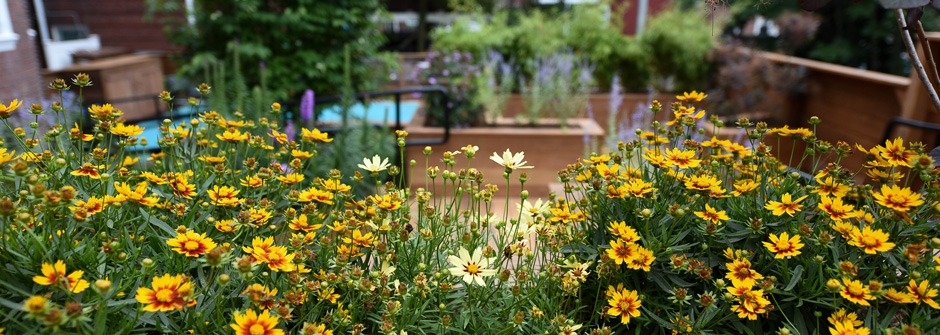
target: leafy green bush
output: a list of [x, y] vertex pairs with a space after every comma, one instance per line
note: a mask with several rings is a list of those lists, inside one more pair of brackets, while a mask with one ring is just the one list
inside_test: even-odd
[[[237, 53], [241, 59], [236, 66], [243, 79], [233, 82], [243, 82], [248, 89], [261, 85], [259, 80], [263, 77], [267, 79], [267, 86], [276, 99], [291, 98], [310, 87], [323, 96], [336, 95], [343, 82], [343, 48], [348, 47], [354, 61], [352, 75], [357, 90], [372, 89], [377, 66], [366, 66], [375, 56], [384, 40], [374, 16], [383, 14], [383, 2], [378, 0], [285, 0], [273, 1], [251, 0], [196, 0], [195, 5], [195, 23], [191, 25], [185, 23], [180, 15], [163, 16], [170, 40], [184, 49], [180, 58], [183, 71], [191, 76], [203, 75], [198, 66], [190, 61], [203, 57], [227, 59], [231, 52]], [[156, 13], [179, 10], [184, 0], [151, 0], [151, 8]]]
[[679, 91], [692, 89], [704, 79], [709, 69], [707, 54], [715, 44], [714, 37], [711, 31], [703, 28], [708, 26], [702, 16], [697, 14], [675, 10], [669, 10], [659, 14], [651, 20], [649, 25], [640, 36], [640, 41], [643, 49], [648, 51], [652, 73], [661, 79], [674, 78], [674, 90]]

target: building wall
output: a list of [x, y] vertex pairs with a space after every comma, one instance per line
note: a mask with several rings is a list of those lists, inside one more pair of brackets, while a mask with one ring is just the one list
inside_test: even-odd
[[[637, 31], [636, 27], [637, 23], [637, 17], [639, 6], [639, 0], [615, 0], [614, 5], [615, 8], [623, 8], [619, 6], [624, 6], [627, 8], [623, 12], [623, 33], [626, 35], [635, 35]], [[670, 0], [648, 0], [648, 14], [645, 22], [648, 24], [652, 17], [661, 11], [667, 9], [670, 4]]]
[[[44, 0], [45, 9], [50, 27], [59, 24], [73, 24], [76, 17], [78, 22], [87, 26], [90, 33], [99, 35], [103, 47], [120, 47], [132, 50], [147, 50], [174, 51], [178, 50], [167, 39], [159, 19], [145, 20], [147, 6], [145, 0]], [[179, 20], [185, 22], [181, 14]]]
[[43, 87], [38, 60], [38, 54], [35, 46], [36, 40], [29, 35], [32, 14], [28, 4], [28, 0], [7, 0], [14, 32], [19, 35], [15, 50], [0, 53], [0, 74], [3, 78], [0, 82], [0, 102], [7, 103], [14, 98], [26, 101], [24, 106], [33, 103], [39, 103], [43, 95]]

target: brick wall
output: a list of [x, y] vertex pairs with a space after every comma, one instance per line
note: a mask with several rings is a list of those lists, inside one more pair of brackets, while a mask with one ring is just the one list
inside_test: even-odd
[[[147, 7], [145, 0], [44, 0], [49, 25], [66, 24], [74, 24], [73, 15], [77, 18], [80, 24], [86, 25], [91, 33], [99, 35], [103, 47], [121, 47], [133, 50], [145, 50], [178, 51], [166, 38], [160, 19], [144, 20]], [[181, 14], [177, 19], [186, 22]]]
[[38, 60], [38, 55], [35, 45], [36, 41], [27, 34], [30, 25], [32, 14], [28, 5], [28, 0], [7, 0], [14, 31], [19, 37], [15, 50], [0, 53], [0, 93], [0, 101], [7, 103], [14, 98], [25, 100], [24, 108], [28, 104], [40, 102], [43, 93], [43, 87]]

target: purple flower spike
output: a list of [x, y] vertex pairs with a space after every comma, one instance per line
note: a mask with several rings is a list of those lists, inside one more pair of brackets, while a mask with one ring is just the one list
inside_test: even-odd
[[297, 132], [293, 122], [293, 120], [287, 120], [286, 123], [287, 123], [284, 129], [286, 135], [288, 139], [288, 141], [292, 142], [295, 141], [296, 136]]
[[314, 115], [315, 99], [315, 92], [309, 88], [305, 92], [301, 100], [300, 107], [301, 120], [306, 124], [312, 121]]

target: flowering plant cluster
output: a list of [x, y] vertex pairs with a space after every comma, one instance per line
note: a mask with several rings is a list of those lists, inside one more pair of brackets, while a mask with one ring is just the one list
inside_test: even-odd
[[[704, 97], [692, 92], [671, 108], [677, 118], [604, 155], [595, 155], [560, 172], [564, 195], [532, 200], [524, 189], [528, 166], [523, 153], [497, 152], [478, 163], [473, 144], [443, 155], [423, 168], [377, 156], [364, 158], [357, 170], [314, 175], [318, 151], [334, 140], [329, 134], [302, 127], [296, 140], [282, 132], [277, 121], [281, 106], [272, 104], [269, 118], [246, 120], [210, 111], [195, 115], [187, 123], [161, 125], [160, 152], [144, 157], [132, 153], [144, 129], [121, 122], [121, 111], [108, 104], [89, 107], [90, 120], [69, 121], [62, 104], [23, 106], [19, 100], [0, 105], [0, 120], [16, 137], [0, 149], [3, 194], [0, 198], [0, 305], [1, 333], [170, 334], [504, 334], [605, 334], [644, 330], [679, 333], [799, 333], [868, 334], [887, 330], [908, 332], [937, 328], [937, 240], [935, 228], [937, 185], [932, 161], [920, 146], [897, 140], [863, 151], [871, 159], [865, 169], [876, 185], [855, 184], [852, 173], [831, 163], [807, 181], [784, 170], [767, 144], [774, 136], [804, 140], [813, 152], [848, 156], [850, 146], [816, 141], [809, 129], [768, 128], [741, 120], [739, 126], [749, 128], [750, 147], [721, 140], [694, 141], [696, 120], [705, 116], [690, 103]], [[56, 123], [47, 131], [20, 129], [6, 119], [21, 108], [34, 115], [53, 113]], [[505, 185], [486, 184], [474, 164], [498, 164], [504, 168]], [[427, 183], [422, 189], [403, 188], [405, 171]], [[369, 185], [373, 193], [359, 197], [350, 191], [353, 185]], [[76, 76], [71, 85], [90, 86], [86, 76]], [[59, 79], [50, 86], [62, 92], [71, 86]], [[407, 132], [398, 131], [398, 147], [403, 151]], [[203, 83], [198, 90], [207, 96], [212, 89]]]

